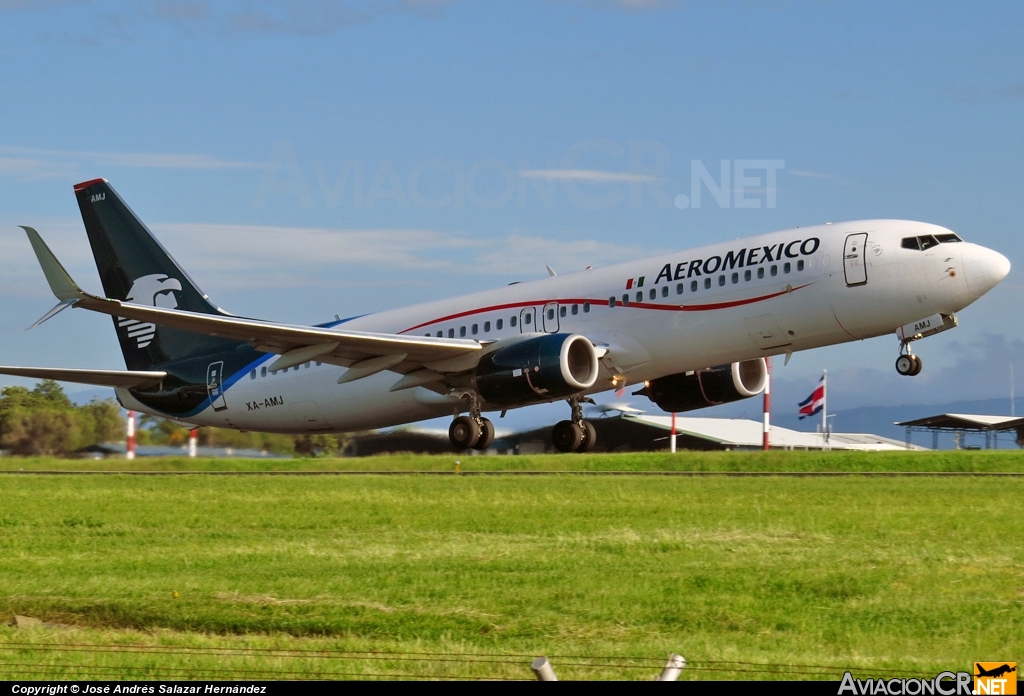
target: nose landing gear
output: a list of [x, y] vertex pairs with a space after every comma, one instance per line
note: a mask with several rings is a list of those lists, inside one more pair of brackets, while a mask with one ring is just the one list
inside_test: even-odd
[[588, 452], [596, 442], [596, 431], [591, 423], [583, 419], [582, 408], [582, 403], [595, 403], [591, 399], [584, 397], [573, 397], [567, 400], [572, 410], [571, 420], [560, 421], [552, 428], [552, 442], [556, 449], [562, 452]]
[[911, 352], [908, 343], [901, 344], [901, 350], [906, 350], [906, 354], [901, 354], [897, 359], [895, 364], [896, 370], [900, 375], [907, 376], [915, 376], [920, 373], [923, 367], [922, 359]]
[[478, 398], [474, 397], [470, 399], [470, 416], [457, 416], [450, 425], [449, 432], [449, 438], [453, 447], [457, 450], [475, 449], [479, 451], [485, 451], [493, 442], [495, 435], [495, 429], [493, 424], [489, 419], [482, 417]]

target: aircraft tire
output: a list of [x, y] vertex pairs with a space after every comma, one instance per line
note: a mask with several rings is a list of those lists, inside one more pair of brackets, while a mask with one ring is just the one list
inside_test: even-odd
[[555, 448], [562, 452], [566, 453], [576, 451], [579, 447], [582, 441], [583, 435], [582, 429], [577, 425], [571, 421], [565, 420], [558, 423], [552, 428], [552, 442]]
[[596, 443], [597, 437], [596, 431], [593, 425], [588, 421], [582, 421], [582, 440], [576, 451], [581, 453], [590, 451]]
[[900, 375], [907, 376], [914, 374], [914, 369], [916, 365], [913, 359], [916, 356], [910, 355], [900, 355], [897, 359], [895, 364], [896, 370]]
[[914, 367], [910, 375], [913, 376], [919, 375], [923, 368], [923, 363], [920, 357], [916, 355], [910, 355], [914, 363]]
[[493, 423], [488, 419], [482, 417], [480, 427], [481, 433], [477, 441], [472, 446], [472, 448], [481, 451], [487, 450], [493, 442], [495, 434], [495, 429]]
[[449, 429], [449, 436], [452, 446], [457, 450], [461, 451], [473, 447], [480, 438], [481, 434], [481, 429], [475, 420], [467, 416], [459, 416], [454, 419]]

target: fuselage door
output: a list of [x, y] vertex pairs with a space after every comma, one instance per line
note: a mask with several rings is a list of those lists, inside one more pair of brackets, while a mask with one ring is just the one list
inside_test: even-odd
[[546, 304], [543, 310], [543, 328], [546, 333], [556, 333], [559, 329], [559, 304], [556, 302]]
[[537, 331], [536, 324], [536, 312], [534, 307], [528, 307], [521, 310], [520, 321], [520, 325], [521, 333], [529, 333]]
[[847, 286], [863, 285], [867, 283], [867, 275], [865, 259], [868, 233], [855, 233], [847, 236], [844, 249], [844, 272]]
[[208, 365], [207, 386], [209, 398], [214, 411], [221, 411], [227, 408], [226, 400], [223, 391], [223, 376], [224, 364], [222, 360]]

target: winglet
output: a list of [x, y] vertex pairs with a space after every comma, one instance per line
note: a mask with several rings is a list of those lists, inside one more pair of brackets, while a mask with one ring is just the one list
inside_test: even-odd
[[85, 293], [80, 289], [44, 242], [34, 228], [26, 226], [20, 226], [25, 230], [45, 276], [53, 293], [62, 303], [71, 302], [86, 297]]

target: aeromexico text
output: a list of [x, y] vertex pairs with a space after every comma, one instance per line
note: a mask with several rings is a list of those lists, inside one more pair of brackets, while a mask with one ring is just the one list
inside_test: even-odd
[[708, 258], [681, 262], [674, 265], [670, 263], [664, 265], [654, 282], [679, 280], [733, 269], [752, 266], [787, 258], [791, 259], [814, 254], [820, 246], [820, 240], [815, 237], [802, 240], [798, 240], [765, 246], [741, 249], [737, 251], [730, 250], [723, 256], [715, 255]]

